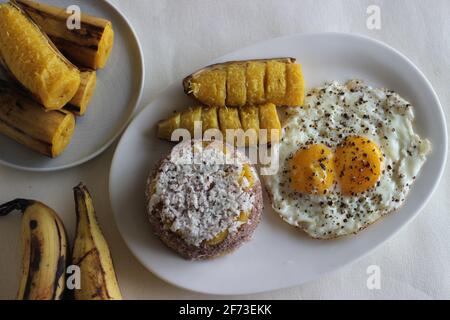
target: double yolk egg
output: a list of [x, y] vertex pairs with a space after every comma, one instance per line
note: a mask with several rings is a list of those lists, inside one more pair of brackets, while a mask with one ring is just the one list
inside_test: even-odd
[[340, 187], [341, 193], [345, 195], [351, 195], [367, 191], [375, 186], [382, 172], [383, 160], [383, 155], [376, 143], [366, 137], [358, 136], [347, 136], [334, 152], [330, 148], [323, 144], [311, 144], [297, 151], [290, 160], [289, 164], [290, 168], [290, 187], [297, 192], [309, 194], [327, 194], [334, 186], [336, 182]]
[[266, 188], [272, 201], [272, 208], [289, 224], [300, 228], [313, 238], [330, 239], [355, 233], [400, 207], [404, 202], [414, 181], [426, 159], [431, 146], [429, 142], [414, 132], [414, 109], [409, 102], [391, 90], [371, 87], [358, 80], [351, 80], [344, 84], [333, 81], [309, 91], [305, 98], [304, 107], [286, 111], [288, 116], [283, 125], [283, 135], [278, 149], [280, 169], [276, 174], [263, 176]]

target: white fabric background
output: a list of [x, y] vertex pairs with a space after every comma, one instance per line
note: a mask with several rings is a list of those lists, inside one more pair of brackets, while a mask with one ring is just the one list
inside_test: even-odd
[[[130, 20], [137, 32], [143, 47], [146, 65], [146, 81], [142, 107], [149, 103], [165, 87], [216, 57], [256, 42], [283, 35], [308, 32], [333, 31], [360, 33], [384, 41], [408, 56], [427, 76], [438, 93], [449, 120], [450, 110], [450, 36], [450, 0], [296, 0], [286, 1], [266, 0], [112, 0]], [[377, 298], [397, 299], [404, 298], [450, 298], [450, 174], [448, 164], [445, 176], [433, 198], [420, 215], [392, 239], [364, 259], [313, 282], [297, 287], [256, 295], [237, 297], [270, 299]], [[158, 279], [138, 263], [125, 246], [114, 223], [108, 199], [107, 180], [111, 158], [114, 150], [115, 145], [98, 158], [77, 168], [51, 174], [27, 173], [0, 166], [0, 203], [19, 196], [40, 199], [59, 211], [72, 238], [75, 218], [71, 188], [81, 180], [88, 185], [94, 197], [100, 222], [111, 246], [124, 297], [128, 299], [176, 298], [218, 298], [198, 294], [176, 288]], [[19, 276], [20, 254], [20, 215], [1, 218], [0, 223], [0, 299], [14, 298]], [[368, 30], [366, 26], [366, 9], [371, 3], [381, 7], [382, 30]], [[368, 290], [366, 268], [373, 263], [381, 267], [381, 290]]]

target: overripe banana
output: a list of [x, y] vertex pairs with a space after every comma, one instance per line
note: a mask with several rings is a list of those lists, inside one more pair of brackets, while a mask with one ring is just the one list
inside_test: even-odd
[[66, 233], [62, 222], [54, 210], [40, 202], [32, 200], [17, 199], [0, 206], [0, 216], [6, 215], [15, 210], [19, 210], [23, 213], [22, 222], [22, 243], [23, 249], [22, 272], [17, 299], [22, 300], [58, 300], [62, 298], [65, 286], [65, 275], [67, 251], [67, 246]]
[[75, 238], [72, 256], [72, 264], [79, 266], [81, 277], [81, 289], [75, 290], [74, 297], [78, 300], [120, 300], [122, 297], [115, 272], [109, 248], [102, 232], [98, 224], [93, 205], [92, 199], [87, 189], [82, 183], [74, 188], [74, 193], [76, 208], [77, 221]]

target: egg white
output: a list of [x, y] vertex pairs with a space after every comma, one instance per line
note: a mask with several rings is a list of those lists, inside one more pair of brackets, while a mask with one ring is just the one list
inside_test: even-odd
[[[307, 95], [304, 107], [287, 109], [288, 117], [283, 128], [283, 136], [279, 145], [279, 169], [277, 174], [264, 176], [264, 181], [271, 198], [273, 207], [287, 223], [301, 228], [311, 236], [315, 238], [329, 239], [357, 232], [374, 222], [384, 215], [400, 207], [404, 201], [409, 190], [426, 159], [431, 147], [429, 140], [420, 138], [413, 130], [414, 113], [413, 108], [407, 101], [394, 92], [386, 89], [373, 88], [358, 80], [353, 80], [344, 85], [335, 82], [331, 82], [310, 91]], [[327, 195], [315, 195], [301, 194], [291, 189], [289, 181], [290, 175], [288, 162], [290, 158], [300, 148], [308, 143], [322, 143], [328, 146], [334, 151], [346, 136], [357, 135], [369, 138], [377, 144], [384, 156], [383, 171], [376, 187], [372, 189], [354, 196], [342, 196], [338, 183]]]

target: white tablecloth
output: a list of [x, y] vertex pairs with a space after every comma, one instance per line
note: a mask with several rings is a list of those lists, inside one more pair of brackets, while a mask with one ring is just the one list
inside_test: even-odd
[[[142, 44], [146, 65], [146, 81], [142, 107], [149, 103], [165, 87], [216, 57], [256, 42], [283, 35], [308, 32], [333, 31], [360, 33], [383, 41], [407, 55], [426, 75], [438, 93], [449, 120], [450, 108], [450, 36], [450, 0], [372, 0], [368, 1], [352, 0], [249, 0], [111, 0], [129, 19], [136, 30]], [[450, 173], [447, 166], [445, 176], [438, 189], [420, 216], [389, 241], [360, 261], [310, 283], [298, 287], [238, 298], [301, 299], [340, 298], [450, 298]], [[100, 222], [111, 247], [124, 297], [130, 299], [175, 298], [216, 298], [178, 289], [157, 278], [138, 263], [126, 247], [113, 220], [108, 198], [107, 177], [115, 145], [96, 159], [77, 168], [50, 174], [23, 172], [0, 166], [0, 203], [19, 196], [39, 199], [54, 207], [62, 216], [72, 238], [75, 218], [71, 188], [81, 180], [88, 185], [94, 197]], [[14, 298], [19, 278], [20, 252], [20, 215], [1, 218], [0, 224], [0, 298]], [[374, 4], [381, 8], [381, 30], [369, 30], [366, 25], [367, 7]], [[381, 290], [367, 289], [367, 268], [371, 265], [379, 265], [381, 272]]]

